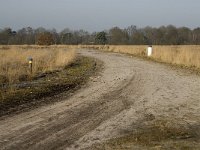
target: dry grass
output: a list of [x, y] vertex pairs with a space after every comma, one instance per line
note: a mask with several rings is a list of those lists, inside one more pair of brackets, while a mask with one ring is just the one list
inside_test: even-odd
[[[33, 63], [33, 74], [40, 72], [50, 71], [63, 66], [71, 62], [75, 57], [75, 52], [71, 49], [82, 48], [86, 48], [95, 49], [113, 52], [129, 54], [142, 57], [146, 57], [146, 53], [147, 45], [117, 45], [119, 46], [111, 45], [83, 45], [75, 46], [71, 45], [41, 46], [28, 45], [18, 46], [13, 45], [11, 46], [5, 46], [1, 45], [0, 48], [0, 83], [6, 82], [13, 83], [17, 82], [30, 75], [28, 65], [27, 57], [32, 56], [34, 60]], [[153, 46], [153, 54], [151, 59], [162, 62], [180, 65], [194, 68], [200, 70], [200, 46], [190, 45], [188, 46], [182, 45], [180, 46]]]
[[159, 60], [164, 62], [176, 64], [180, 65], [184, 65], [189, 67], [193, 67], [200, 68], [200, 46], [196, 46], [192, 45], [194, 46], [155, 46], [154, 48], [154, 52], [152, 57]]
[[[41, 46], [0, 46], [0, 84], [5, 83], [13, 84], [14, 83], [25, 80], [38, 73], [49, 71], [56, 70], [62, 67], [63, 67], [71, 62], [75, 59], [75, 50], [68, 47], [60, 46], [53, 46], [49, 47]], [[33, 59], [33, 71], [31, 75], [28, 62], [27, 58], [31, 56]]]
[[[179, 46], [153, 46], [153, 54], [151, 58], [158, 61], [168, 63], [176, 64], [195, 68], [200, 69], [200, 46], [198, 45], [191, 45], [185, 46], [187, 45], [183, 45]], [[139, 56], [146, 57], [146, 52], [147, 46], [143, 45], [139, 46], [127, 46], [119, 45], [121, 46], [107, 45], [93, 45], [87, 46], [89, 45], [85, 46], [82, 46], [82, 48], [89, 48], [107, 51], [121, 53], [125, 53]]]

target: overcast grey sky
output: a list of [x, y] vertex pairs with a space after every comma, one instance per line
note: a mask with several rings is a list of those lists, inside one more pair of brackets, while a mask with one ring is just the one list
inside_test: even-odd
[[54, 28], [59, 31], [67, 27], [71, 29], [84, 29], [90, 31], [98, 31], [110, 28], [114, 26], [118, 26], [122, 28], [126, 27], [130, 25], [135, 25], [139, 27], [151, 26], [156, 27], [163, 25], [167, 25], [172, 24], [179, 27], [182, 26], [186, 26], [192, 28], [200, 26], [200, 0], [0, 0], [0, 28], [10, 27], [16, 30], [21, 28], [30, 26], [34, 28], [41, 27], [41, 26], [50, 29]]

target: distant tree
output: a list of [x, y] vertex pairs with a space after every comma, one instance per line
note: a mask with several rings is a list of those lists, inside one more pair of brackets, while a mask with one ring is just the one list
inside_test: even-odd
[[144, 36], [143, 32], [138, 30], [137, 32], [133, 34], [132, 38], [134, 46], [135, 45], [141, 45], [147, 43], [147, 38]]
[[136, 45], [140, 44], [167, 45], [193, 44], [200, 44], [200, 27], [192, 30], [186, 27], [180, 27], [178, 28], [172, 25], [166, 26], [162, 26], [158, 28], [155, 28], [148, 26], [144, 28], [138, 28], [133, 25], [123, 29], [118, 27], [114, 27], [106, 31], [89, 33], [89, 32], [82, 30], [71, 30], [66, 28], [59, 33], [54, 29], [48, 30], [42, 27], [35, 29], [28, 27], [23, 28], [17, 31], [13, 31], [9, 28], [0, 29], [0, 44], [38, 44], [42, 45], [61, 44], [109, 44], [122, 45], [132, 44]]
[[12, 33], [10, 37], [9, 36], [8, 44], [12, 44], [19, 45], [20, 43], [19, 39], [17, 35], [17, 32], [16, 31], [12, 31]]
[[35, 28], [35, 32], [36, 34], [48, 32], [45, 28], [41, 27], [40, 27], [36, 29]]
[[84, 30], [79, 30], [77, 31], [79, 38], [79, 44], [89, 44], [90, 34], [90, 33]]
[[0, 34], [0, 44], [5, 44], [5, 45], [9, 44], [9, 40], [11, 36], [12, 37], [13, 34], [11, 33], [13, 33], [11, 28], [5, 28], [5, 30], [4, 28]]
[[72, 40], [73, 34], [69, 32], [70, 33], [63, 33], [61, 34], [61, 38], [62, 44], [72, 44]]
[[196, 28], [192, 31], [192, 43], [198, 45], [196, 44], [200, 44], [200, 27]]
[[103, 44], [103, 45], [107, 43], [107, 41], [106, 32], [102, 31], [104, 32], [100, 32], [96, 34], [95, 40], [95, 44]]
[[91, 44], [89, 45], [94, 44], [95, 44], [95, 42], [96, 34], [98, 33], [94, 32], [90, 34], [88, 41], [89, 41], [88, 44]]
[[165, 40], [165, 44], [170, 45], [175, 45], [179, 44], [178, 39], [178, 31], [176, 27], [172, 25], [170, 25], [166, 27], [166, 31], [164, 36]]
[[27, 28], [23, 28], [19, 30], [18, 30], [16, 38], [18, 38], [18, 42], [19, 40], [21, 44], [35, 44], [35, 30], [30, 27], [25, 27]]
[[178, 31], [178, 44], [185, 44], [183, 45], [188, 44], [192, 42], [191, 37], [192, 37], [192, 33], [190, 29], [186, 27], [182, 27], [177, 29]]
[[156, 45], [160, 45], [164, 44], [165, 39], [164, 38], [165, 32], [164, 32], [162, 27], [154, 29], [154, 40], [152, 44]]
[[73, 31], [73, 32], [70, 39], [70, 44], [76, 45], [81, 43], [82, 41], [81, 36], [79, 32], [80, 31]]
[[117, 45], [124, 44], [128, 44], [129, 42], [129, 36], [127, 32], [125, 31], [127, 30], [123, 30], [118, 27], [115, 27], [109, 30], [110, 41], [110, 44], [119, 44]]
[[152, 27], [148, 26], [144, 28], [143, 31], [144, 36], [146, 41], [143, 42], [147, 42], [144, 44], [152, 45], [154, 43], [155, 39], [155, 34], [154, 36], [155, 32], [154, 29]]
[[132, 36], [133, 34], [137, 32], [137, 27], [134, 25], [132, 25], [128, 27], [124, 30], [128, 33], [128, 36]]
[[61, 44], [70, 44], [70, 42], [72, 35], [72, 31], [68, 28], [63, 29], [59, 34], [60, 38], [60, 40]]
[[37, 36], [36, 44], [41, 45], [51, 45], [55, 43], [54, 38], [52, 34], [48, 32], [44, 32], [46, 33], [39, 33]]
[[137, 31], [137, 27], [133, 25], [130, 26], [125, 29], [126, 34], [127, 33], [129, 38], [129, 42], [128, 43], [130, 44], [134, 44], [133, 37], [133, 36]]
[[56, 30], [56, 28], [55, 30], [54, 28], [48, 31], [52, 34], [53, 38], [55, 44], [61, 44], [61, 40], [59, 35]]

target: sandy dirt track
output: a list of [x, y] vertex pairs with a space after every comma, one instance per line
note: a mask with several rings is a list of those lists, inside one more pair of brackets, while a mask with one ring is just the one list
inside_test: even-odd
[[137, 128], [136, 125], [143, 124], [156, 119], [169, 118], [178, 122], [184, 125], [189, 125], [195, 129], [197, 138], [200, 134], [200, 77], [181, 70], [175, 70], [168, 66], [131, 57], [120, 54], [99, 52], [90, 50], [79, 50], [82, 55], [94, 57], [104, 62], [104, 67], [99, 76], [92, 77], [87, 85], [73, 94], [70, 98], [56, 103], [48, 105], [12, 116], [0, 118], [0, 149], [18, 149], [22, 150], [33, 149], [83, 149], [89, 147], [93, 144], [103, 142], [112, 138], [121, 136]]

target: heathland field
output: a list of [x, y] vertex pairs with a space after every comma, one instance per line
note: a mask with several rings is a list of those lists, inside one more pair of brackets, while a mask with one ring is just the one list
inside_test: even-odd
[[[63, 47], [59, 47], [31, 46], [0, 46], [0, 84], [5, 83], [13, 84], [18, 82], [27, 80], [32, 76], [36, 75], [37, 74], [60, 69], [72, 62], [75, 59], [76, 55], [75, 50], [73, 49]], [[33, 60], [32, 65], [32, 73], [29, 66], [29, 58], [30, 56]]]
[[[32, 76], [38, 73], [55, 70], [61, 68], [74, 60], [76, 56], [75, 51], [76, 48], [86, 48], [95, 49], [112, 52], [123, 53], [130, 54], [135, 56], [146, 57], [146, 51], [147, 47], [146, 45], [136, 46], [130, 46], [116, 45], [118, 46], [110, 45], [94, 45], [64, 46], [49, 46], [48, 47], [42, 46], [0, 46], [0, 83], [10, 83], [10, 84], [26, 80]], [[183, 66], [199, 70], [200, 68], [200, 46], [192, 45], [182, 45], [180, 46], [153, 46], [153, 55], [149, 58], [157, 61], [162, 62]], [[33, 66], [32, 73], [31, 75], [28, 60], [29, 56], [33, 58]]]

